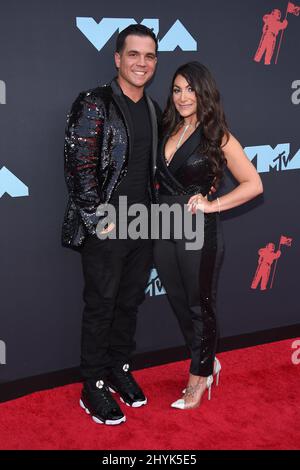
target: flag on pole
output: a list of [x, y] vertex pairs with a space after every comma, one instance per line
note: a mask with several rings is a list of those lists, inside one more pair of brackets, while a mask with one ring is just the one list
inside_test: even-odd
[[[284, 21], [285, 20], [286, 20], [288, 13], [294, 14], [295, 16], [299, 16], [300, 10], [300, 6], [296, 6], [294, 3], [289, 1], [288, 3]], [[285, 28], [281, 30], [281, 34], [279, 44], [275, 61], [275, 64], [277, 64], [278, 57], [281, 46], [281, 44], [284, 32], [286, 28], [286, 25]]]
[[296, 6], [294, 3], [290, 2], [288, 3], [287, 12], [293, 14], [297, 16], [299, 16], [300, 10], [300, 6]]
[[286, 236], [281, 236], [280, 241], [280, 245], [284, 245], [291, 246], [292, 240], [292, 238], [284, 237]]

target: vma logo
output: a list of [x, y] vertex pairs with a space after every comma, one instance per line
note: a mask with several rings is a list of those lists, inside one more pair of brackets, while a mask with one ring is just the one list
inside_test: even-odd
[[6, 104], [6, 85], [4, 81], [0, 80], [0, 104]]
[[3, 166], [0, 171], [0, 198], [6, 193], [13, 197], [23, 197], [29, 195], [29, 191], [27, 186], [11, 172], [7, 168]]
[[167, 294], [158, 276], [158, 274], [156, 269], [152, 269], [150, 275], [147, 286], [145, 292], [147, 294], [149, 294], [149, 296], [155, 296]]
[[2, 363], [2, 365], [6, 364], [6, 345], [4, 341], [0, 340], [0, 366]]
[[[117, 31], [120, 32], [131, 24], [138, 24], [133, 18], [103, 18], [98, 24], [92, 17], [76, 17], [76, 26], [93, 45], [99, 52]], [[178, 46], [183, 51], [197, 51], [197, 42], [178, 19], [173, 25], [162, 39], [158, 43], [158, 51], [174, 51]], [[159, 31], [159, 19], [145, 19], [140, 23], [150, 28], [157, 36]]]
[[244, 151], [249, 159], [254, 165], [259, 173], [280, 171], [300, 169], [300, 148], [295, 155], [290, 155], [290, 143], [284, 144], [279, 144], [273, 149], [270, 145], [266, 145], [250, 147], [245, 147]]

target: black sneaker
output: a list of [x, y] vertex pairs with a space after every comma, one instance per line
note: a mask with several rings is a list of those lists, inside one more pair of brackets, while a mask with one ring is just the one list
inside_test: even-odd
[[96, 423], [110, 425], [116, 425], [126, 421], [126, 418], [118, 405], [112, 396], [103, 380], [93, 381], [89, 380], [84, 383], [81, 395], [80, 406], [85, 410], [87, 414], [91, 414], [93, 419]]
[[125, 364], [112, 369], [106, 379], [106, 383], [109, 387], [109, 390], [113, 393], [119, 393], [121, 401], [128, 406], [135, 407], [139, 407], [147, 403], [147, 399], [139, 386], [132, 375], [129, 370], [129, 364]]

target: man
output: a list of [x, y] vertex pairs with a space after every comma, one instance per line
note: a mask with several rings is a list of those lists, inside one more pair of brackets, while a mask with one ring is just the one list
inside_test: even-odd
[[127, 196], [128, 205], [135, 203], [150, 204], [155, 168], [157, 141], [157, 117], [160, 113], [159, 108], [144, 91], [145, 84], [154, 76], [157, 60], [157, 39], [151, 30], [141, 25], [131, 25], [118, 35], [114, 60], [119, 74], [109, 85], [81, 93], [74, 103], [68, 119], [65, 148], [65, 172], [69, 195], [69, 201], [63, 225], [63, 245], [80, 249], [84, 276], [84, 308], [82, 325], [81, 368], [84, 381], [80, 404], [93, 418], [96, 422], [114, 425], [124, 422], [126, 418], [110, 392], [118, 392], [123, 402], [132, 407], [139, 407], [147, 403], [147, 399], [131, 374], [129, 368], [129, 357], [135, 347], [134, 338], [136, 327], [137, 307], [143, 300], [152, 260], [151, 239], [98, 239], [96, 229], [99, 218], [96, 213], [98, 206], [108, 202], [118, 208], [119, 196]]

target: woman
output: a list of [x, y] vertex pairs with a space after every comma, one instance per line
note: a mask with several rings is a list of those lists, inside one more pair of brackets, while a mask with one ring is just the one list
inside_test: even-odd
[[[249, 161], [240, 144], [228, 130], [218, 91], [214, 80], [207, 68], [198, 62], [190, 62], [178, 68], [173, 78], [171, 89], [163, 119], [163, 137], [158, 157], [157, 174], [158, 203], [187, 205], [189, 211], [196, 217], [196, 211], [201, 210], [204, 214], [204, 243], [201, 249], [188, 250], [184, 238], [176, 239], [174, 224], [168, 239], [160, 239], [155, 242], [154, 253], [159, 276], [166, 290], [169, 301], [177, 317], [191, 356], [190, 371], [183, 397], [170, 405], [175, 408], [188, 409], [199, 406], [203, 394], [208, 389], [210, 397], [213, 375], [220, 372], [220, 363], [215, 358], [217, 339], [216, 310], [216, 286], [223, 253], [223, 242], [220, 228], [219, 213], [240, 205], [262, 193], [263, 189], [261, 180], [255, 168]], [[224, 172], [226, 166], [239, 184], [233, 191], [210, 202], [207, 197], [212, 186], [218, 187]]]

